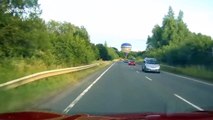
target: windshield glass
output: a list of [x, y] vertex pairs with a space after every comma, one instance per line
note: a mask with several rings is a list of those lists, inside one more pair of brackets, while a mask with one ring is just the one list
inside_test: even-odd
[[146, 63], [149, 64], [158, 64], [157, 60], [151, 59], [152, 60], [147, 60]]
[[21, 111], [45, 111], [66, 114], [98, 114], [102, 115], [109, 114], [144, 113], [148, 112], [155, 113], [183, 113], [195, 111], [213, 111], [213, 0], [0, 0], [0, 113], [16, 112]]

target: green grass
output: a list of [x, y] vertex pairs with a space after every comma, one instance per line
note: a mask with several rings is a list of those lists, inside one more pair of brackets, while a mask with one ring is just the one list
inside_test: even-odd
[[0, 83], [3, 83], [12, 80], [28, 75], [38, 72], [44, 71], [47, 70], [60, 68], [63, 66], [58, 66], [54, 65], [48, 66], [44, 64], [45, 63], [40, 60], [36, 60], [34, 61], [15, 59], [17, 60], [12, 60], [4, 61], [4, 63], [1, 63], [0, 66]]
[[[72, 66], [68, 66], [56, 65], [52, 64], [48, 66], [41, 60], [34, 60], [28, 59], [30, 60], [22, 59], [13, 59], [11, 60], [5, 61], [1, 63], [0, 64], [0, 84], [9, 81], [20, 78], [25, 76], [30, 75], [34, 73], [40, 72], [48, 70], [58, 69], [61, 68], [70, 67]], [[96, 63], [101, 61], [95, 61], [92, 63]]]
[[33, 82], [29, 84], [24, 85], [17, 88], [12, 89], [8, 90], [1, 90], [0, 93], [0, 112], [10, 112], [19, 110], [23, 110], [23, 109], [28, 107], [35, 102], [39, 100], [44, 98], [44, 96], [47, 97], [51, 95], [53, 95], [64, 89], [65, 87], [70, 86], [70, 87], [75, 84], [79, 82], [82, 78], [84, 78], [90, 74], [94, 73], [94, 72], [99, 70], [107, 66], [111, 62], [107, 62], [97, 67], [77, 72], [65, 74], [63, 75], [55, 76], [39, 80], [40, 81]]
[[193, 66], [179, 67], [175, 67], [175, 68], [167, 66], [161, 65], [161, 69], [167, 71], [174, 73], [181, 74], [189, 76], [196, 78], [203, 79], [201, 80], [206, 80], [212, 82], [213, 82], [213, 71], [202, 66]]

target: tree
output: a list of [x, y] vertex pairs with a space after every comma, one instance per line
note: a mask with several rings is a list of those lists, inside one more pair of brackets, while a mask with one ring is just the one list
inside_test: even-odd
[[183, 21], [183, 15], [184, 15], [183, 11], [180, 10], [177, 18], [177, 21]]
[[187, 65], [191, 64], [200, 65], [206, 65], [208, 62], [208, 66], [213, 66], [212, 57], [210, 53], [211, 49], [213, 46], [213, 41], [210, 36], [203, 35], [199, 33], [197, 34], [190, 32], [183, 20], [183, 11], [179, 11], [177, 18], [174, 17], [174, 13], [171, 7], [169, 7], [169, 9], [168, 13], [163, 19], [162, 26], [156, 25], [154, 27], [152, 31], [152, 36], [148, 36], [147, 41], [147, 48], [146, 55], [151, 57], [155, 57], [164, 62], [168, 64], [175, 65]]
[[91, 43], [91, 46], [94, 52], [95, 56], [95, 60], [96, 60], [100, 59], [100, 55], [99, 50], [95, 45], [96, 44]]
[[37, 16], [41, 14], [41, 11], [39, 7], [38, 0], [1, 0], [0, 3], [0, 14], [8, 14], [12, 16], [15, 16], [23, 18], [32, 17], [39, 17]]
[[162, 37], [162, 30], [160, 26], [159, 25], [155, 25], [155, 26], [152, 31], [152, 35], [153, 33], [152, 37], [148, 36], [147, 43], [146, 44], [148, 45], [148, 49], [157, 48], [161, 47], [164, 43], [163, 44]]
[[109, 57], [107, 48], [102, 44], [97, 44], [96, 47], [98, 48], [100, 57], [102, 60], [110, 60], [110, 57]]
[[179, 14], [176, 21], [177, 25], [177, 29], [176, 27], [177, 31], [176, 29], [178, 37], [175, 37], [177, 38], [173, 41], [176, 43], [178, 43], [187, 38], [190, 33], [188, 29], [186, 24], [184, 23], [183, 18], [183, 13], [184, 15], [183, 10], [182, 12], [180, 9]]
[[106, 41], [105, 40], [104, 45], [107, 49], [108, 46]]
[[120, 56], [115, 52], [117, 51], [113, 48], [109, 47], [110, 48], [107, 48], [109, 59], [110, 60], [112, 60], [118, 58]]
[[118, 49], [114, 47], [112, 47], [117, 55], [119, 56], [117, 57], [123, 57], [122, 53], [118, 51]]
[[162, 32], [163, 30], [162, 35], [162, 40], [161, 44], [164, 45], [168, 45], [170, 41], [171, 41], [177, 38], [176, 29], [177, 31], [176, 26], [176, 21], [174, 17], [174, 13], [172, 8], [170, 5], [169, 9], [168, 14], [164, 17], [162, 27]]
[[[39, 6], [37, 0], [27, 0], [29, 1], [23, 0], [1, 0], [0, 3], [0, 51], [0, 56], [3, 57], [15, 57], [19, 56], [26, 57], [32, 57], [34, 54], [37, 48], [41, 48], [40, 46], [46, 45], [44, 40], [43, 44], [39, 44], [39, 43], [41, 36], [46, 36], [43, 34], [38, 34], [38, 32], [45, 30], [45, 26], [44, 21], [37, 17], [39, 14]], [[40, 27], [42, 28], [37, 28]]]
[[90, 43], [89, 36], [85, 28], [83, 27], [79, 27], [75, 26], [70, 23], [64, 22], [65, 23], [61, 23], [54, 21], [52, 21], [46, 25], [48, 25], [49, 32], [52, 40], [51, 40], [53, 48], [53, 54], [55, 55], [58, 62], [56, 63], [63, 63], [65, 64], [74, 66], [82, 64], [87, 64], [94, 60], [96, 60], [98, 55], [97, 49], [95, 48], [93, 44]]
[[36, 59], [44, 61], [48, 65], [52, 64], [68, 66], [74, 66], [91, 63], [91, 62], [100, 58], [104, 60], [109, 60], [114, 59], [118, 57], [117, 50], [108, 47], [105, 41], [105, 46], [101, 44], [96, 46], [90, 42], [90, 38], [88, 32], [84, 26], [79, 27], [67, 22], [63, 22], [51, 21], [47, 23], [39, 17], [41, 12], [38, 4], [38, 0], [0, 0], [0, 54], [1, 60], [6, 59], [12, 59], [16, 58], [27, 59], [35, 60]]

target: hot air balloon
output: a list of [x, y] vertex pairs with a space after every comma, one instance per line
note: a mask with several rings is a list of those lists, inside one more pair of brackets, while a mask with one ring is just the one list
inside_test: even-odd
[[125, 57], [127, 58], [128, 53], [131, 51], [132, 45], [129, 43], [123, 43], [121, 46], [121, 50], [127, 55]]

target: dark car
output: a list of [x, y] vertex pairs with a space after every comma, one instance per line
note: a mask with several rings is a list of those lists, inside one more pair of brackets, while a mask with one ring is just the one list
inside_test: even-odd
[[125, 60], [122, 62], [127, 63], [129, 62], [129, 60]]

